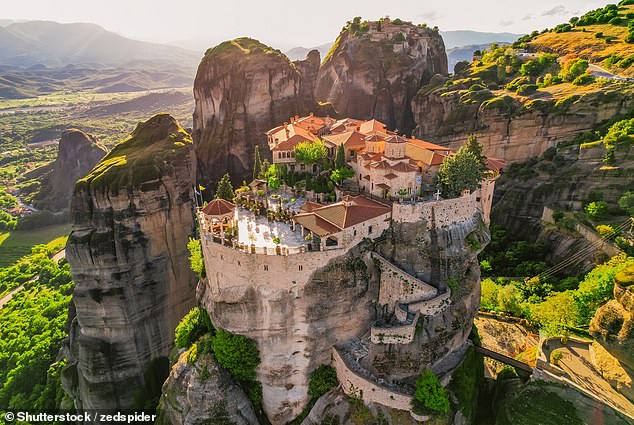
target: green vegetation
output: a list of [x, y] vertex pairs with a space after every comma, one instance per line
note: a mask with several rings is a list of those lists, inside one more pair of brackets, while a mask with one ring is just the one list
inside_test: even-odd
[[339, 384], [337, 377], [336, 371], [332, 366], [326, 365], [321, 365], [311, 373], [309, 384], [308, 393], [311, 398], [316, 399], [325, 394]]
[[468, 190], [473, 191], [477, 189], [485, 174], [486, 166], [482, 152], [482, 147], [473, 136], [463, 147], [461, 147], [455, 155], [446, 157], [441, 165], [437, 175], [437, 181], [439, 189], [445, 197], [456, 197], [461, 195], [464, 190]]
[[189, 347], [197, 341], [201, 336], [214, 330], [213, 326], [206, 310], [200, 307], [194, 307], [180, 322], [175, 331], [175, 345], [179, 348], [185, 348]]
[[254, 148], [253, 176], [253, 180], [258, 179], [262, 171], [262, 162], [259, 150], [259, 146], [257, 144]]
[[482, 355], [477, 354], [474, 348], [470, 346], [462, 363], [457, 367], [453, 373], [449, 388], [456, 398], [458, 403], [458, 408], [466, 418], [473, 418], [474, 412], [474, 408], [477, 404], [478, 388], [484, 378], [484, 363]]
[[261, 53], [267, 55], [275, 55], [288, 61], [288, 58], [279, 50], [266, 45], [254, 39], [246, 37], [242, 37], [232, 40], [223, 42], [216, 46], [207, 50], [202, 61], [207, 62], [212, 59], [227, 55], [236, 54], [248, 55]]
[[61, 250], [64, 246], [66, 237], [70, 231], [70, 225], [54, 225], [56, 226], [44, 227], [26, 231], [15, 231], [4, 233], [0, 233], [0, 267], [6, 267], [12, 264], [24, 256], [29, 254], [34, 246], [45, 241], [55, 241], [54, 245], [58, 246], [57, 250]]
[[232, 374], [236, 379], [250, 381], [255, 380], [256, 375], [255, 370], [260, 361], [259, 354], [255, 341], [241, 335], [236, 335], [222, 329], [218, 329], [212, 340], [212, 348], [218, 362]]
[[603, 201], [594, 201], [596, 202], [591, 202], [587, 204], [584, 208], [585, 213], [592, 219], [599, 219], [606, 218], [608, 214], [608, 206], [607, 202]]
[[634, 192], [633, 192], [627, 191], [629, 192], [625, 192], [618, 202], [619, 206], [631, 217], [634, 217]]
[[431, 370], [426, 370], [417, 378], [415, 386], [415, 393], [412, 402], [412, 408], [414, 412], [421, 414], [432, 412], [448, 412], [449, 408], [449, 397], [447, 392], [442, 386], [437, 376]]
[[327, 157], [327, 149], [323, 141], [317, 141], [313, 142], [305, 141], [307, 142], [302, 142], [294, 147], [296, 161], [301, 164], [318, 164], [323, 162]]
[[61, 387], [60, 374], [65, 362], [56, 360], [62, 339], [67, 336], [67, 326], [68, 307], [73, 287], [69, 265], [65, 262], [58, 264], [49, 259], [50, 249], [43, 245], [39, 245], [33, 248], [33, 253], [25, 257], [13, 266], [0, 269], [0, 294], [21, 285], [25, 288], [16, 293], [13, 297], [0, 311], [0, 405], [8, 409], [29, 411], [34, 409], [54, 412], [58, 410], [64, 393]]
[[117, 194], [121, 188], [130, 186], [138, 187], [147, 182], [152, 181], [169, 172], [173, 162], [187, 150], [191, 148], [192, 142], [191, 136], [168, 114], [163, 113], [156, 115], [145, 122], [139, 124], [129, 137], [114, 147], [98, 165], [92, 170], [90, 174], [77, 182], [75, 190], [85, 189], [89, 187], [93, 190], [104, 191], [108, 189]]
[[205, 267], [203, 257], [202, 248], [200, 240], [190, 238], [187, 247], [190, 253], [189, 262], [190, 260], [190, 267], [194, 273], [198, 276], [199, 279], [203, 279], [206, 275]]
[[231, 202], [235, 198], [235, 194], [230, 178], [230, 176], [227, 172], [219, 181], [215, 193], [215, 199], [223, 199]]

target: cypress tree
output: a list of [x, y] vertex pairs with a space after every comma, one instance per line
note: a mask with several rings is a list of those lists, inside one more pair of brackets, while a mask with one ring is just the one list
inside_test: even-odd
[[253, 180], [258, 179], [262, 170], [262, 164], [258, 146], [256, 145], [254, 148], [254, 155], [253, 176]]
[[345, 167], [346, 166], [345, 157], [345, 152], [343, 144], [339, 145], [335, 158], [335, 169], [340, 169]]
[[230, 176], [227, 172], [220, 180], [218, 183], [215, 195], [215, 199], [216, 198], [224, 199], [228, 201], [233, 201], [235, 196], [232, 184], [230, 180]]

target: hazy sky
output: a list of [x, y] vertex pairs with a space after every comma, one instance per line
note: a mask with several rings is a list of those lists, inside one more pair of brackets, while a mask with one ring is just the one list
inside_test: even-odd
[[64, 22], [92, 22], [126, 36], [149, 41], [164, 42], [192, 39], [207, 40], [212, 44], [222, 40], [239, 36], [250, 36], [280, 47], [300, 46], [309, 47], [333, 41], [345, 22], [355, 16], [361, 16], [365, 19], [374, 19], [387, 15], [419, 23], [425, 22], [431, 26], [437, 25], [442, 30], [469, 29], [483, 31], [524, 33], [553, 26], [588, 10], [607, 4], [607, 0], [367, 0], [322, 0], [296, 1], [266, 0], [254, 1], [234, 0], [4, 0], [0, 9], [0, 19], [37, 19]]

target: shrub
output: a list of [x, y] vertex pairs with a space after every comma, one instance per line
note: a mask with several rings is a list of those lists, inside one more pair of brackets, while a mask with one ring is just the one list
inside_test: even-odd
[[631, 216], [629, 217], [634, 217], [634, 192], [629, 192], [629, 191], [624, 193], [621, 197], [618, 202], [619, 206]]
[[587, 71], [589, 64], [587, 60], [579, 58], [572, 58], [562, 63], [562, 67], [560, 75], [565, 81], [572, 82], [578, 77], [582, 75]]
[[205, 269], [203, 258], [202, 249], [200, 240], [190, 238], [187, 247], [190, 253], [189, 259], [190, 263], [190, 268], [200, 279], [204, 278], [206, 274]]
[[186, 348], [192, 345], [199, 338], [206, 333], [213, 331], [213, 326], [207, 312], [203, 308], [195, 307], [184, 317], [176, 328], [175, 333], [175, 343], [178, 348]]
[[610, 225], [597, 225], [596, 227], [596, 231], [598, 232], [600, 236], [604, 238], [617, 234], [614, 227]]
[[594, 201], [596, 202], [591, 202], [586, 205], [584, 209], [585, 213], [592, 219], [598, 219], [605, 218], [608, 214], [608, 204], [604, 201]]
[[555, 33], [559, 33], [568, 32], [572, 30], [572, 26], [571, 25], [566, 23], [567, 24], [560, 24], [556, 26], [553, 30]]
[[222, 329], [218, 329], [216, 334], [212, 340], [212, 348], [217, 360], [221, 366], [228, 370], [234, 378], [241, 380], [254, 380], [256, 376], [255, 370], [260, 361], [258, 348], [255, 341], [244, 336], [231, 333]]
[[598, 32], [596, 33], [595, 33], [594, 37], [597, 38], [602, 38], [603, 36], [603, 32]]
[[337, 377], [336, 370], [332, 367], [328, 365], [321, 365], [311, 373], [310, 378], [308, 392], [309, 396], [314, 399], [318, 398], [325, 394], [339, 384]]
[[423, 413], [426, 411], [434, 411], [446, 413], [449, 409], [449, 399], [447, 391], [443, 388], [437, 376], [431, 370], [426, 370], [417, 378], [415, 386], [416, 387], [414, 396], [412, 400], [412, 407], [415, 413]]
[[405, 37], [403, 33], [399, 32], [400, 33], [396, 33], [393, 39], [397, 42], [403, 42], [405, 41]]
[[538, 88], [537, 85], [533, 84], [527, 84], [519, 86], [516, 92], [519, 95], [528, 95], [532, 94], [536, 92]]
[[573, 85], [581, 86], [582, 85], [587, 85], [592, 83], [595, 81], [595, 77], [591, 75], [586, 73], [579, 76], [575, 78], [572, 82]]

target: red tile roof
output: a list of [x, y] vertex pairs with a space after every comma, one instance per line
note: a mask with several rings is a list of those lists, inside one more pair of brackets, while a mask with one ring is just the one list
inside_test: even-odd
[[339, 202], [323, 206], [307, 213], [298, 214], [293, 218], [295, 222], [302, 225], [320, 236], [324, 236], [328, 234], [336, 233], [342, 230], [371, 219], [390, 212], [392, 210], [388, 206], [360, 195], [354, 197], [350, 196], [346, 196]]
[[295, 134], [286, 140], [281, 142], [272, 149], [272, 151], [290, 151], [294, 149], [297, 145], [303, 142], [312, 142], [314, 141], [301, 135]]
[[392, 173], [389, 173], [385, 175], [384, 178], [391, 180], [398, 177], [396, 174]]
[[364, 135], [356, 131], [346, 131], [340, 133], [328, 135], [323, 137], [323, 139], [336, 145], [339, 146], [343, 144], [345, 148], [352, 150], [361, 149], [365, 147]]
[[373, 132], [381, 132], [385, 133], [387, 130], [387, 126], [379, 121], [374, 119], [371, 120], [363, 122], [360, 126], [360, 132], [366, 134]]
[[213, 200], [206, 205], [203, 209], [203, 213], [210, 216], [222, 216], [233, 212], [236, 206], [232, 203], [223, 199], [218, 198]]

